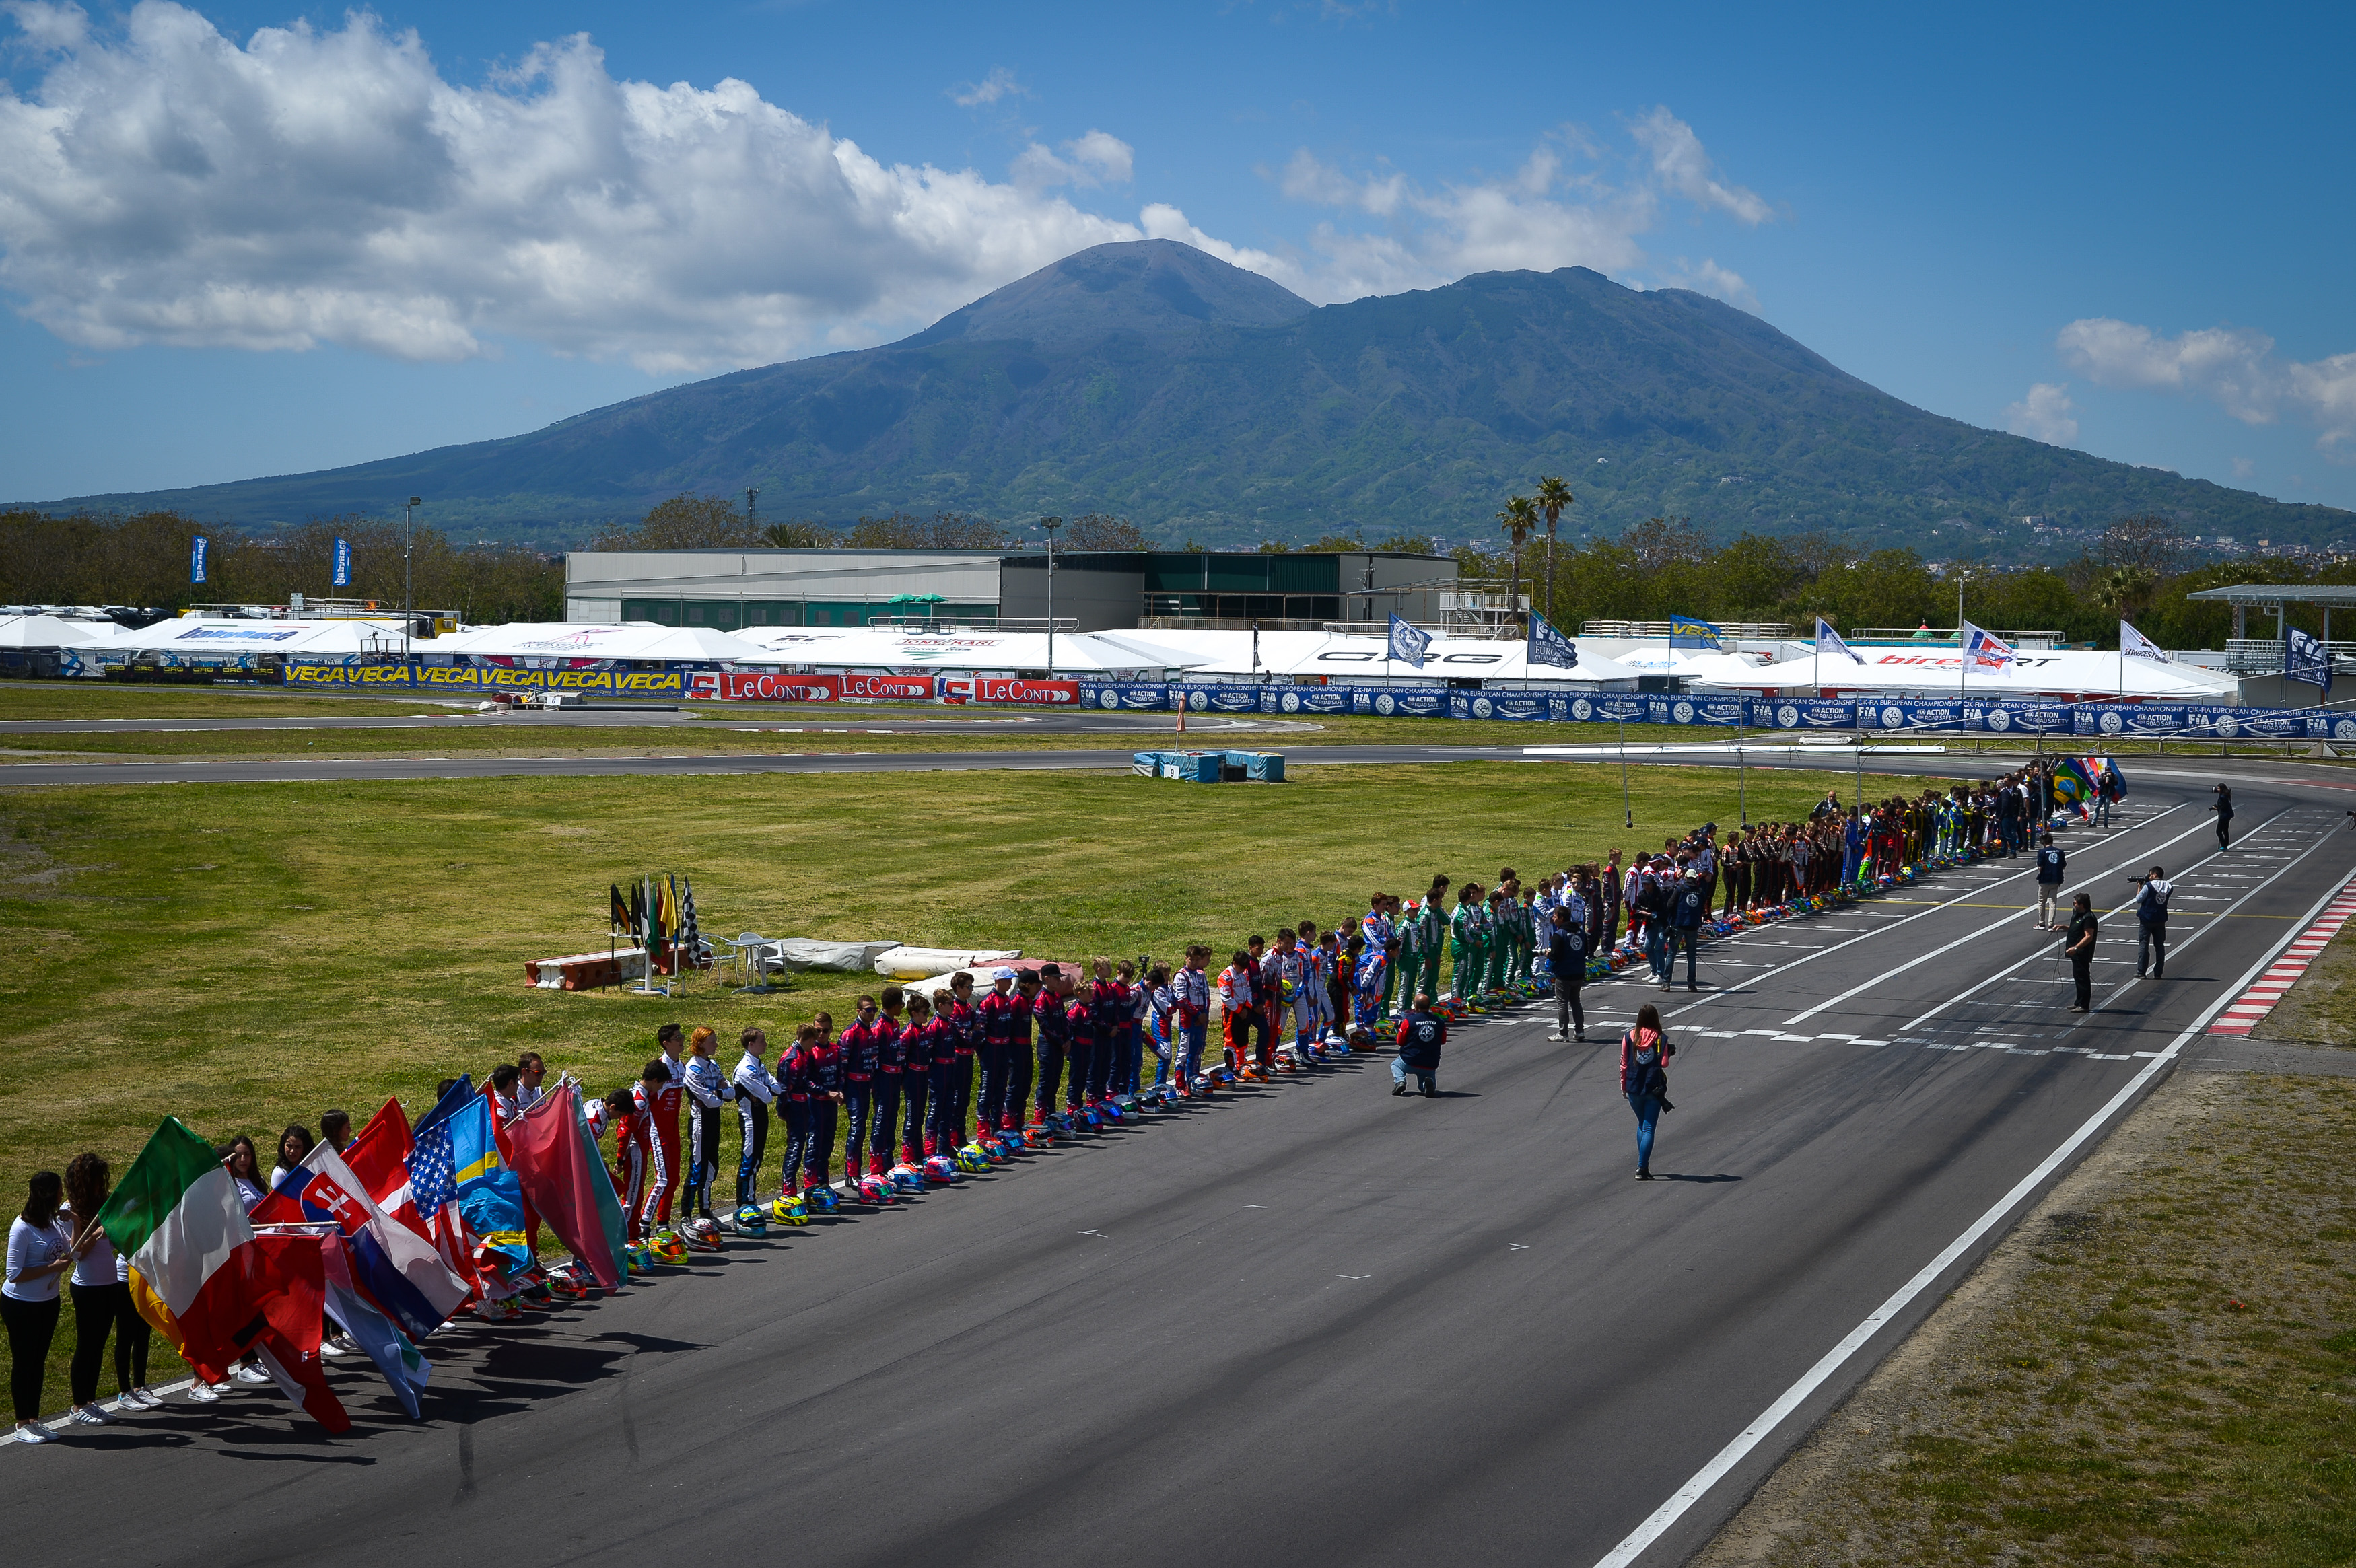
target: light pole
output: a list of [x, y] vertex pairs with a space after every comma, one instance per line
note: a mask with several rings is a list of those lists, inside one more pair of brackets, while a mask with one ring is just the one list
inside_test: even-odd
[[1047, 583], [1047, 679], [1054, 679], [1053, 652], [1055, 630], [1055, 570], [1054, 551], [1055, 531], [1063, 525], [1064, 519], [1059, 516], [1047, 516], [1038, 518], [1038, 526], [1045, 535]]
[[744, 493], [747, 502], [748, 528], [757, 536], [758, 530], [756, 503], [758, 492], [757, 488], [747, 488]]
[[421, 498], [413, 496], [406, 500], [407, 518], [404, 536], [404, 597], [403, 618], [403, 654], [405, 661], [412, 652], [413, 599], [412, 560], [413, 543], [413, 528], [414, 510], [422, 502]]
[[[1960, 569], [1957, 577], [1957, 597], [1956, 631], [1958, 656], [1959, 703], [1964, 700], [1965, 692], [1964, 685], [1969, 661], [1964, 630], [1965, 619], [1965, 590], [1970, 576], [1969, 569]], [[1962, 720], [1959, 713], [1958, 723]]]

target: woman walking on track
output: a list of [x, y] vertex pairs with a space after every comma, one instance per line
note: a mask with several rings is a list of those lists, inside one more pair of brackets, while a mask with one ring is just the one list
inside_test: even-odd
[[1656, 1007], [1648, 1003], [1640, 1009], [1634, 1027], [1623, 1035], [1621, 1044], [1621, 1087], [1637, 1119], [1638, 1180], [1652, 1180], [1649, 1161], [1660, 1114], [1670, 1107], [1666, 1096], [1665, 1061], [1675, 1054], [1675, 1047], [1666, 1040]]
[[2234, 815], [2231, 790], [2228, 785], [2221, 784], [2215, 786], [2216, 800], [2212, 807], [2216, 816], [2216, 831], [2221, 851], [2229, 848], [2230, 825]]

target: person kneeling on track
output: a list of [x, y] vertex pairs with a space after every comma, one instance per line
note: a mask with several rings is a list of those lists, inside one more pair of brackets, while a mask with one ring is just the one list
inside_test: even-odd
[[1433, 1013], [1434, 998], [1427, 992], [1415, 996], [1409, 1014], [1400, 1021], [1397, 1038], [1398, 1050], [1391, 1068], [1395, 1096], [1408, 1093], [1407, 1074], [1413, 1072], [1421, 1095], [1436, 1098], [1436, 1072], [1447, 1033], [1445, 1022]]

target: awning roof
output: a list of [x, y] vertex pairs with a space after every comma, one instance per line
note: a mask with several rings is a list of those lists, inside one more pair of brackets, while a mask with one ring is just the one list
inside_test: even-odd
[[[1997, 668], [1973, 667], [1961, 684], [1966, 698], [2121, 695], [2149, 699], [2202, 702], [2233, 699], [2239, 689], [2233, 677], [2182, 663], [2165, 663], [2093, 650], [2020, 652], [2014, 662]], [[1961, 655], [1954, 648], [1859, 648], [1862, 665], [1834, 656], [1796, 657], [1761, 667], [1749, 675], [1707, 681], [1713, 689], [1766, 691], [1815, 688], [1841, 691], [1923, 691], [1944, 695], [1957, 691]]]
[[449, 635], [417, 645], [419, 651], [432, 655], [460, 654], [477, 656], [537, 659], [615, 659], [738, 664], [774, 667], [783, 662], [778, 656], [742, 637], [710, 628], [670, 627], [648, 622], [615, 624], [510, 624]]
[[2338, 607], [2356, 606], [2356, 586], [2241, 584], [2190, 592], [2185, 595], [2188, 601], [2229, 603], [2233, 604], [2272, 606], [2284, 603], [2308, 603]]
[[[404, 645], [402, 621], [351, 620], [313, 621], [182, 617], [124, 633], [104, 645], [109, 651], [156, 651], [188, 656], [258, 654], [335, 656], [366, 654], [400, 654]], [[426, 645], [422, 638], [411, 645]]]
[[[901, 628], [750, 628], [743, 636], [763, 647], [766, 660], [844, 668], [989, 670], [1047, 669], [1050, 666], [1047, 635], [1041, 632], [1001, 632], [988, 628], [923, 630]], [[1159, 634], [1100, 631], [1055, 635], [1052, 666], [1058, 675], [1088, 675], [1110, 672], [1187, 668], [1201, 661], [1186, 651], [1159, 640]]]
[[39, 614], [0, 617], [0, 648], [41, 649], [116, 645], [126, 630], [115, 623], [70, 619]]

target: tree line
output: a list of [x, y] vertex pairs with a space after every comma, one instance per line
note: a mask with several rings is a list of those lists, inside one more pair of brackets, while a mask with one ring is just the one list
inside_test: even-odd
[[[403, 524], [357, 516], [316, 518], [298, 527], [256, 531], [205, 523], [168, 511], [123, 516], [75, 513], [58, 517], [24, 509], [0, 514], [0, 603], [115, 606], [177, 611], [194, 603], [286, 603], [295, 592], [311, 598], [373, 600], [392, 610], [403, 603]], [[420, 525], [410, 540], [410, 571], [416, 609], [456, 612], [467, 623], [561, 620], [564, 578], [562, 560], [511, 546], [455, 544], [437, 529]], [[339, 537], [352, 547], [352, 582], [333, 586], [334, 541]], [[192, 541], [207, 538], [207, 582], [189, 582]]]
[[[852, 523], [838, 527], [806, 518], [761, 525], [732, 497], [682, 494], [654, 506], [637, 522], [606, 529], [590, 546], [597, 550], [640, 550], [696, 549], [1008, 549], [1041, 546], [1046, 535], [1033, 523], [1009, 523], [968, 512], [942, 511], [926, 517], [898, 511], [881, 517], [862, 516]], [[1099, 512], [1059, 519], [1055, 533], [1057, 549], [1084, 551], [1139, 550], [1155, 549], [1153, 541], [1126, 518]]]

